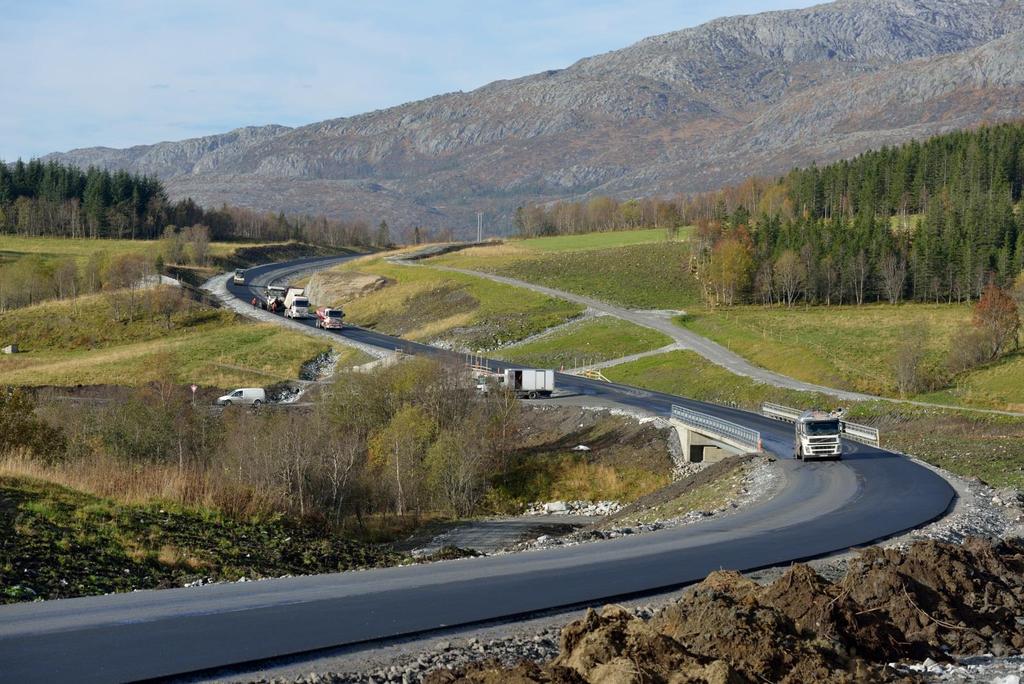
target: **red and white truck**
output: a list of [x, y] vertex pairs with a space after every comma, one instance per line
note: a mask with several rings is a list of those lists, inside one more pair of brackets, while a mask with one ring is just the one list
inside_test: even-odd
[[329, 307], [318, 307], [315, 312], [316, 318], [316, 327], [324, 329], [341, 329], [343, 325], [342, 321], [345, 315], [341, 308]]

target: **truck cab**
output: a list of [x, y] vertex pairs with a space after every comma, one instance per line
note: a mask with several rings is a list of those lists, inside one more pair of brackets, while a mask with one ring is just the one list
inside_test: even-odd
[[839, 416], [821, 411], [812, 411], [803, 412], [795, 422], [795, 432], [794, 457], [801, 460], [838, 460], [842, 457], [841, 424]]

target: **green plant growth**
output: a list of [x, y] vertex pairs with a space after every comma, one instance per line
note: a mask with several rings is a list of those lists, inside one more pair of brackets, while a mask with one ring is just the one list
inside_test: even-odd
[[371, 273], [391, 280], [387, 287], [343, 303], [349, 322], [416, 340], [431, 340], [444, 337], [470, 349], [489, 349], [523, 339], [579, 315], [583, 308], [568, 302], [472, 276], [440, 271], [424, 266], [396, 265], [377, 256], [345, 263], [336, 270], [344, 272]]
[[732, 469], [713, 480], [683, 493], [668, 501], [658, 504], [629, 517], [631, 521], [646, 523], [681, 517], [693, 511], [714, 511], [739, 497], [746, 477], [751, 468], [750, 463], [737, 463]]
[[[7, 384], [37, 385], [116, 384], [138, 385], [154, 380], [167, 371], [177, 381], [219, 387], [253, 384], [262, 385], [297, 377], [303, 363], [332, 347], [324, 341], [270, 324], [253, 324], [237, 318], [230, 312], [199, 307], [186, 307], [172, 315], [170, 330], [162, 316], [142, 313], [131, 320], [114, 320], [109, 299], [102, 294], [61, 302], [53, 302], [16, 310], [0, 316], [0, 341], [17, 341], [23, 353], [0, 356], [0, 382]], [[360, 362], [360, 353], [339, 346], [342, 366]]]
[[379, 547], [339, 538], [316, 523], [291, 521], [283, 518], [244, 522], [204, 509], [184, 509], [162, 504], [125, 505], [32, 480], [4, 477], [0, 479], [0, 603], [89, 595], [178, 586], [199, 579], [216, 581], [330, 572], [405, 563], [408, 558]]
[[575, 322], [532, 341], [500, 350], [492, 355], [498, 358], [519, 362], [527, 366], [554, 368], [571, 368], [620, 358], [630, 355], [653, 350], [671, 344], [672, 340], [663, 334], [612, 317], [604, 316], [598, 318]]
[[[575, 235], [565, 235], [514, 240], [510, 244], [517, 247], [544, 252], [558, 252], [602, 249], [660, 242], [668, 239], [666, 229], [643, 229], [644, 230], [598, 232]], [[692, 232], [693, 228], [681, 228], [675, 239], [680, 240], [687, 239]]]
[[582, 500], [589, 501], [612, 500], [628, 503], [667, 484], [670, 476], [641, 468], [595, 462], [585, 454], [533, 454], [521, 456], [511, 468], [492, 479], [493, 489], [489, 492], [488, 503], [497, 512], [516, 512], [530, 502], [560, 500]]
[[689, 243], [662, 241], [614, 248], [529, 254], [496, 247], [492, 252], [485, 249], [469, 250], [465, 254], [455, 253], [430, 261], [457, 267], [485, 271], [547, 286], [637, 309], [685, 309], [700, 303], [700, 288], [689, 269]]
[[769, 308], [749, 306], [693, 313], [678, 321], [684, 326], [723, 345], [759, 366], [809, 382], [867, 393], [894, 396], [898, 394], [893, 362], [898, 348], [911, 329], [917, 330], [924, 352], [922, 373], [932, 378], [941, 375], [951, 340], [956, 332], [970, 324], [971, 310], [965, 305], [908, 304], [899, 306], [879, 305], [872, 306]]

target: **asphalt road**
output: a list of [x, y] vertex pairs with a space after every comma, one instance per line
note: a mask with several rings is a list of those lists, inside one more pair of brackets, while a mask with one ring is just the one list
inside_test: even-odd
[[[777, 496], [734, 515], [691, 526], [565, 548], [388, 569], [72, 599], [0, 607], [0, 681], [121, 681], [172, 675], [503, 618], [669, 589], [700, 580], [710, 571], [722, 568], [751, 570], [832, 553], [876, 541], [941, 517], [953, 500], [954, 490], [938, 475], [896, 454], [851, 443], [852, 453], [839, 463], [804, 463], [782, 459], [785, 484]], [[556, 382], [564, 389], [663, 414], [674, 402], [761, 430], [766, 449], [782, 454], [791, 452], [791, 427], [754, 414], [654, 392], [559, 374]], [[446, 355], [450, 353], [351, 326], [338, 334], [366, 344], [418, 354]], [[287, 277], [319, 262], [307, 260], [249, 270], [254, 282]], [[235, 289], [248, 302], [247, 288]]]

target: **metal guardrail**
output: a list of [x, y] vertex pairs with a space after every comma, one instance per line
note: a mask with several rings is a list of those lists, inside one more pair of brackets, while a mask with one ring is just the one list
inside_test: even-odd
[[766, 402], [761, 405], [762, 414], [768, 417], [789, 422], [794, 422], [802, 414], [801, 410], [795, 409], [781, 405]]
[[677, 405], [672, 405], [672, 418], [681, 422], [687, 426], [710, 437], [732, 442], [736, 444], [758, 452], [763, 450], [760, 432], [711, 415], [697, 412]]
[[849, 422], [845, 421], [841, 421], [841, 427], [844, 434], [847, 438], [866, 443], [876, 447], [880, 446], [880, 434], [877, 428]]
[[[880, 446], [880, 434], [877, 428], [847, 421], [840, 420], [840, 428], [845, 437], [874, 446]], [[802, 410], [766, 402], [761, 405], [762, 414], [768, 417], [789, 422], [795, 422], [803, 412]]]

